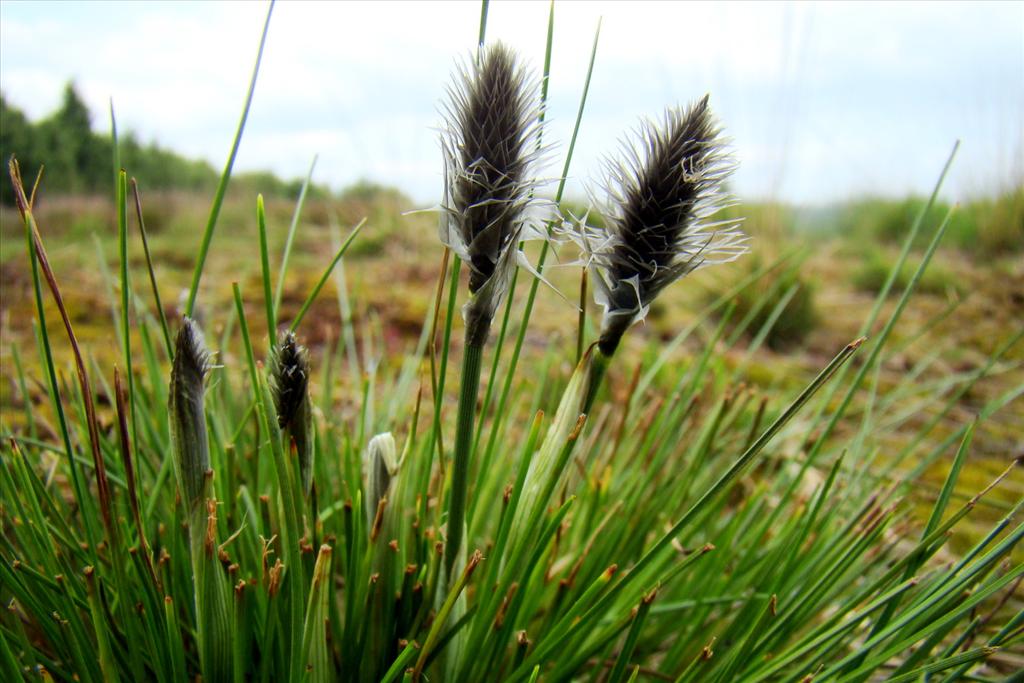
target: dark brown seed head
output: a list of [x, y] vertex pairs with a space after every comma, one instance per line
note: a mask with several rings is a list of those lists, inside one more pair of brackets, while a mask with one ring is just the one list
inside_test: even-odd
[[271, 356], [270, 367], [270, 380], [279, 426], [283, 429], [292, 423], [298, 411], [307, 397], [309, 370], [308, 350], [297, 342], [296, 336], [291, 331], [283, 331], [279, 336], [278, 343]]
[[606, 356], [614, 351], [623, 333], [667, 285], [703, 265], [735, 258], [744, 251], [743, 236], [736, 228], [736, 221], [710, 222], [704, 220], [728, 203], [723, 186], [734, 167], [725, 147], [705, 97], [689, 108], [669, 108], [660, 126], [648, 121], [641, 127], [636, 146], [626, 145], [627, 159], [610, 165], [608, 188], [610, 203], [606, 234], [599, 236], [601, 247], [593, 253], [593, 264], [598, 272], [597, 288], [605, 299], [606, 310], [599, 344]]
[[448, 215], [448, 232], [455, 232], [468, 254], [471, 293], [477, 292], [494, 273], [503, 254], [516, 245], [522, 226], [523, 214], [535, 186], [529, 169], [537, 157], [539, 108], [532, 76], [518, 62], [512, 50], [499, 42], [482, 50], [472, 64], [462, 71], [455, 84], [449, 88], [449, 100], [445, 108], [447, 122], [443, 142], [447, 179], [445, 210]]
[[272, 351], [270, 363], [270, 383], [279, 425], [290, 444], [294, 447], [298, 462], [301, 482], [304, 493], [308, 496], [312, 488], [314, 445], [312, 411], [308, 393], [310, 367], [307, 349], [300, 345], [293, 332], [285, 331], [279, 335], [278, 343]]

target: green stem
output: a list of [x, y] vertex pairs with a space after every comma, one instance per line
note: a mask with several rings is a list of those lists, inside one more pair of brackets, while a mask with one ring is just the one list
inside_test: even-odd
[[173, 346], [165, 313], [157, 285], [155, 273], [148, 242], [148, 238], [142, 213], [141, 200], [136, 180], [133, 176], [130, 181], [133, 195], [137, 221], [140, 233], [148, 273], [156, 311], [158, 315], [168, 360], [173, 360]]
[[588, 387], [587, 388], [587, 396], [583, 405], [585, 414], [590, 415], [596, 397], [607, 371], [608, 366], [612, 358], [612, 355], [606, 355], [597, 348], [595, 355]]
[[134, 384], [134, 375], [132, 358], [130, 328], [130, 307], [131, 289], [129, 275], [127, 236], [127, 177], [124, 170], [120, 170], [117, 175], [117, 183], [116, 187], [119, 237], [119, 254], [121, 301], [121, 318], [124, 358], [130, 410], [132, 441], [137, 447], [138, 441], [136, 411], [136, 394]]
[[445, 566], [447, 573], [451, 573], [461, 544], [466, 511], [467, 487], [469, 469], [472, 453], [473, 431], [476, 403], [480, 380], [483, 344], [466, 344], [463, 358], [457, 426], [447, 523], [448, 533], [445, 548]]
[[366, 218], [362, 218], [352, 230], [333, 258], [331, 262], [305, 301], [289, 327], [289, 331], [293, 332], [297, 329], [303, 318], [328, 280], [331, 274], [344, 255], [354, 239], [366, 223]]
[[585, 341], [586, 311], [586, 302], [588, 278], [586, 267], [581, 270], [581, 279], [579, 305], [578, 323], [576, 353], [576, 363], [578, 364], [583, 357]]
[[[436, 442], [437, 456], [440, 464], [443, 480], [444, 466], [444, 454], [443, 433], [441, 427], [441, 407], [443, 400], [445, 388], [450, 347], [452, 326], [455, 315], [461, 260], [457, 255], [453, 255], [449, 289], [449, 295], [445, 317], [445, 323], [439, 368], [436, 375], [432, 375], [435, 352], [431, 350], [432, 378], [434, 385], [434, 419], [432, 429], [432, 441]], [[424, 472], [429, 477], [432, 462], [428, 462]], [[440, 514], [440, 505], [437, 512]], [[439, 314], [435, 310], [435, 316]], [[424, 505], [427, 497], [424, 497]]]

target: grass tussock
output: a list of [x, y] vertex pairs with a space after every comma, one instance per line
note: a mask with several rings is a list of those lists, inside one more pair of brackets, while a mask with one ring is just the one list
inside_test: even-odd
[[[1024, 249], [1024, 190], [1018, 188], [1002, 192], [993, 198], [982, 198], [964, 202], [950, 219], [947, 240], [949, 244], [979, 259], [987, 259], [1011, 256]], [[852, 202], [838, 211], [830, 222], [833, 230], [854, 232], [864, 238], [891, 244], [900, 244], [906, 227], [928, 204], [928, 198], [912, 197], [904, 200], [871, 199]], [[950, 207], [941, 202], [934, 202], [925, 218], [932, 221], [940, 220]], [[922, 236], [915, 243], [915, 248], [922, 249], [928, 245]]]
[[[406, 681], [839, 681], [996, 680], [1020, 670], [1024, 636], [1020, 457], [983, 472], [974, 459], [980, 443], [1011, 443], [1022, 331], [996, 326], [987, 352], [952, 369], [944, 347], [917, 348], [955, 312], [956, 300], [922, 319], [908, 315], [955, 213], [934, 217], [934, 198], [919, 209], [885, 278], [851, 323], [811, 285], [816, 255], [768, 246], [738, 267], [699, 268], [739, 256], [746, 247], [720, 188], [728, 174], [706, 98], [641, 130], [638, 150], [622, 164], [604, 213], [583, 225], [561, 203], [561, 180], [544, 222], [531, 210], [547, 73], [525, 77], [511, 47], [486, 44], [484, 12], [478, 53], [454, 82], [444, 159], [449, 183], [440, 210], [442, 244], [397, 246], [414, 220], [382, 208], [392, 300], [400, 294], [392, 266], [407, 256], [422, 282], [401, 293], [417, 301], [409, 338], [398, 338], [359, 298], [376, 294], [360, 280], [360, 240], [376, 226], [338, 208], [400, 204], [399, 198], [365, 187], [334, 206], [301, 190], [296, 204], [227, 198], [230, 160], [216, 192], [199, 251], [185, 264], [165, 263], [180, 232], [171, 220], [147, 234], [145, 201], [134, 204], [127, 172], [117, 173], [115, 209], [98, 246], [103, 297], [73, 316], [74, 260], [12, 159], [10, 173], [19, 216], [3, 228], [18, 236], [23, 280], [9, 309], [34, 320], [35, 334], [12, 346], [13, 386], [2, 424], [0, 587], [0, 670], [3, 680]], [[788, 344], [817, 348], [809, 372], [758, 352]], [[544, 268], [548, 252], [568, 237], [583, 246], [580, 267]], [[540, 293], [540, 276], [563, 290], [581, 292], [581, 311]], [[97, 324], [98, 310], [111, 317], [106, 350], [75, 330]], [[224, 246], [243, 247], [251, 267], [240, 271], [216, 260]], [[530, 271], [517, 269], [526, 236], [541, 237]], [[595, 322], [588, 299], [595, 288], [603, 311]], [[1010, 376], [993, 395], [983, 379]]]

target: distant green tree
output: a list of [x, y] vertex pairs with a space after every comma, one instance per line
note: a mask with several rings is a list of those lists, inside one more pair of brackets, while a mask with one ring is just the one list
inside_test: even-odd
[[[88, 107], [71, 82], [65, 87], [60, 108], [47, 118], [35, 124], [31, 123], [20, 110], [12, 106], [3, 97], [0, 146], [5, 164], [13, 154], [18, 158], [25, 181], [31, 183], [41, 165], [45, 165], [45, 187], [51, 191], [70, 193], [95, 192], [100, 185], [109, 186], [110, 146], [92, 132], [91, 117]], [[5, 176], [2, 197], [4, 202], [10, 204], [14, 199]]]
[[14, 199], [7, 172], [7, 164], [12, 155], [16, 155], [21, 162], [23, 175], [27, 178], [34, 178], [39, 169], [37, 160], [40, 156], [40, 142], [37, 130], [19, 109], [10, 106], [5, 96], [0, 92], [0, 157], [3, 161], [2, 177], [0, 177], [0, 201], [7, 205], [13, 204]]
[[72, 192], [91, 192], [96, 190], [99, 183], [106, 184], [111, 168], [111, 158], [109, 154], [104, 154], [104, 144], [92, 133], [92, 118], [87, 106], [72, 83], [65, 85], [61, 106], [49, 121], [51, 129], [54, 133], [53, 140], [57, 147], [49, 151], [58, 153], [70, 163], [67, 170], [69, 180], [67, 188]]
[[[113, 142], [109, 134], [98, 134], [93, 131], [93, 116], [74, 84], [70, 82], [64, 88], [60, 107], [48, 117], [33, 123], [0, 92], [0, 157], [4, 161], [3, 179], [0, 183], [0, 202], [12, 206], [14, 199], [6, 169], [7, 161], [16, 154], [27, 185], [32, 183], [41, 165], [45, 165], [42, 197], [58, 194], [93, 194], [110, 192], [113, 173]], [[144, 145], [132, 131], [124, 131], [119, 134], [118, 147], [120, 164], [145, 190], [170, 189], [209, 191], [216, 187], [219, 173], [205, 161], [188, 159], [152, 142]], [[237, 173], [232, 184], [250, 194], [260, 192], [269, 197], [297, 197], [302, 185], [301, 179], [286, 181], [269, 172]], [[329, 197], [331, 192], [325, 187], [313, 185], [310, 189], [309, 197]]]

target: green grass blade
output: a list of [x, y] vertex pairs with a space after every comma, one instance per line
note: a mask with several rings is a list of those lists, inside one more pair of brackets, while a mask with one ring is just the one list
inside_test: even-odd
[[478, 46], [482, 48], [485, 42], [487, 20], [489, 4], [489, 0], [482, 0], [481, 5], [480, 17], [478, 35]]
[[642, 599], [634, 616], [625, 642], [617, 658], [611, 673], [608, 679], [609, 683], [621, 683], [629, 661], [633, 654], [642, 628], [655, 596], [653, 592]]
[[277, 344], [276, 333], [277, 326], [275, 313], [277, 309], [276, 300], [272, 298], [270, 281], [271, 277], [270, 272], [267, 238], [266, 219], [263, 195], [259, 194], [257, 198], [257, 220], [260, 245], [261, 269], [268, 334], [268, 349], [273, 349]]
[[302, 656], [304, 679], [318, 683], [328, 683], [336, 678], [328, 648], [328, 606], [333, 587], [331, 579], [332, 554], [331, 547], [325, 544], [320, 547], [315, 566], [306, 614], [303, 637]]
[[143, 215], [140, 195], [135, 177], [130, 180], [132, 189], [137, 219], [144, 252], [145, 259], [155, 306], [160, 324], [168, 359], [173, 361], [173, 346], [165, 313], [158, 288]]
[[135, 386], [131, 339], [131, 310], [130, 303], [132, 295], [129, 273], [127, 207], [127, 176], [124, 170], [119, 170], [117, 177], [117, 209], [118, 219], [121, 308], [121, 332], [123, 347], [125, 373], [127, 378], [128, 398], [129, 409], [128, 416], [131, 422], [132, 442], [138, 445]]
[[862, 384], [868, 372], [875, 364], [891, 333], [906, 307], [911, 295], [915, 289], [937, 248], [947, 228], [954, 209], [951, 208], [935, 233], [919, 265], [878, 337], [873, 340], [873, 345], [867, 358], [850, 384], [842, 401], [823, 431], [814, 444], [804, 463], [804, 468], [812, 464], [848, 408], [856, 392]]
[[205, 230], [199, 248], [185, 310], [185, 316], [193, 317], [195, 304], [205, 263], [216, 225], [240, 144], [254, 93], [274, 5], [273, 0], [269, 5], [263, 28], [244, 106], [228, 158], [218, 184]]
[[289, 259], [299, 221], [317, 161], [319, 155], [314, 155], [310, 167], [299, 194], [288, 231], [281, 263], [278, 272], [278, 281], [273, 300], [273, 311], [279, 311], [281, 304]]
[[329, 265], [313, 289], [307, 297], [295, 318], [289, 326], [289, 330], [293, 332], [297, 329], [303, 318], [321, 290], [328, 280], [332, 272], [346, 252], [354, 239], [366, 223], [365, 217], [353, 228], [348, 237], [339, 249]]

